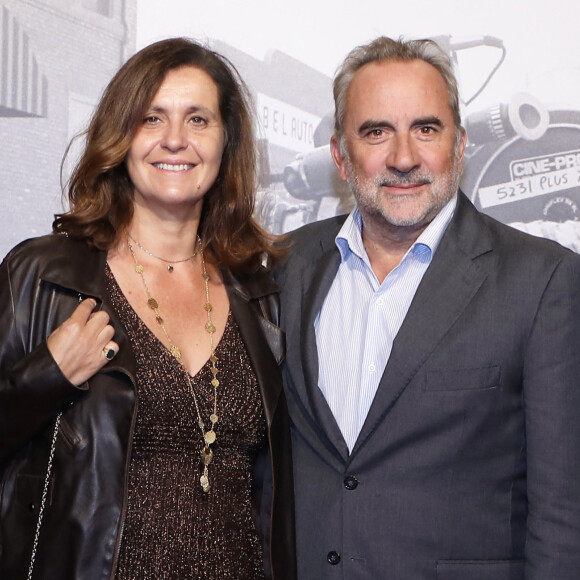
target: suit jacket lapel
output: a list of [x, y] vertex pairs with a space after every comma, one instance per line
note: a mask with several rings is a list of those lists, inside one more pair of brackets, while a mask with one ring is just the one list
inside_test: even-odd
[[[329, 232], [325, 240], [320, 241], [319, 252], [306, 262], [300, 273], [300, 280], [295, 279], [291, 282], [294, 296], [301, 295], [299, 310], [295, 312], [296, 319], [290, 321], [287, 329], [288, 339], [294, 347], [300, 354], [299, 358], [293, 355], [288, 362], [290, 366], [288, 371], [293, 377], [292, 383], [296, 402], [301, 409], [300, 413], [317, 436], [314, 440], [322, 442], [324, 447], [319, 449], [320, 454], [329, 452], [342, 462], [348, 455], [348, 450], [341, 432], [323, 394], [318, 387], [318, 356], [314, 323], [336, 274], [340, 261], [340, 255], [333, 240], [343, 220], [337, 224], [336, 231]], [[289, 400], [289, 405], [294, 405], [294, 401]]]
[[353, 454], [363, 445], [396, 402], [398, 398], [437, 345], [468, 305], [488, 275], [475, 264], [474, 258], [491, 250], [491, 246], [485, 233], [486, 229], [479, 215], [467, 199], [460, 193], [456, 213], [418, 289], [396, 339], [387, 365], [363, 427], [353, 450]]
[[336, 421], [318, 385], [319, 371], [319, 364], [314, 323], [336, 274], [340, 261], [340, 255], [333, 242], [332, 247], [325, 250], [318, 260], [314, 262], [309, 286], [303, 296], [301, 326], [301, 357], [303, 362], [304, 380], [304, 395], [312, 412], [312, 419], [324, 433], [335, 452], [337, 451], [343, 459], [348, 456], [348, 448]]

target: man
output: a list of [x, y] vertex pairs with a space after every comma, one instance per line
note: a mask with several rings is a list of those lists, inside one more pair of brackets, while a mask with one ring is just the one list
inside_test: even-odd
[[330, 149], [341, 176], [350, 186], [358, 204], [351, 215], [306, 226], [293, 236], [292, 254], [275, 272], [282, 291], [282, 323], [287, 335], [287, 354], [283, 369], [293, 424], [299, 572], [301, 580], [579, 580], [580, 568], [580, 257], [552, 242], [522, 234], [478, 212], [458, 188], [466, 137], [461, 125], [456, 82], [447, 56], [431, 41], [397, 41], [381, 38], [350, 52], [335, 80], [335, 130]]

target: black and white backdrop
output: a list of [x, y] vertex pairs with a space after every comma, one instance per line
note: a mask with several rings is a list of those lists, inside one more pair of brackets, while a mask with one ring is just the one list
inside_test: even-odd
[[575, 28], [580, 20], [580, 3], [575, 0], [543, 0], [433, 1], [422, 0], [406, 3], [335, 0], [247, 1], [219, 0], [0, 0], [0, 202], [0, 251], [2, 255], [19, 240], [49, 232], [53, 214], [63, 209], [60, 185], [83, 141], [74, 142], [67, 162], [60, 164], [68, 143], [82, 130], [107, 81], [130, 55], [151, 42], [170, 36], [189, 36], [206, 43], [231, 59], [248, 83], [255, 99], [262, 163], [258, 210], [264, 225], [279, 233], [351, 209], [352, 201], [333, 168], [328, 147], [332, 123], [331, 81], [335, 70], [348, 50], [379, 35], [435, 38], [454, 60], [462, 98], [462, 116], [469, 135], [463, 189], [480, 209], [531, 234], [549, 237], [580, 252], [580, 42]]

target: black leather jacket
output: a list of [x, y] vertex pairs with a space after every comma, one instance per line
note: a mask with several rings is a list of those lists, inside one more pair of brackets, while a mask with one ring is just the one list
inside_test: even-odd
[[[51, 482], [36, 555], [35, 577], [63, 580], [110, 580], [114, 575], [125, 514], [126, 478], [135, 419], [136, 401], [134, 388], [135, 362], [126, 333], [112, 309], [103, 299], [106, 254], [60, 234], [25, 241], [10, 252], [0, 268], [0, 579], [26, 578], [44, 482], [55, 419], [59, 411], [64, 411], [57, 439]], [[277, 362], [283, 357], [283, 334], [273, 322], [277, 314], [277, 286], [264, 274], [241, 280], [228, 271], [222, 271], [232, 309], [256, 372], [268, 423], [269, 449], [256, 461], [253, 482], [255, 488], [254, 505], [264, 540], [265, 566], [275, 580], [295, 579], [295, 553], [292, 474], [289, 421]], [[45, 338], [70, 315], [83, 297], [94, 297], [110, 315], [120, 349], [117, 356], [85, 384], [75, 388], [65, 379], [48, 351]]]

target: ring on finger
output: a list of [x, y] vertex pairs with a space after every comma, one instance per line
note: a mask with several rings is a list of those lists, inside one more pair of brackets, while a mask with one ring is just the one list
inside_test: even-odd
[[109, 360], [111, 360], [115, 357], [116, 353], [115, 350], [106, 346], [102, 348], [104, 356]]

